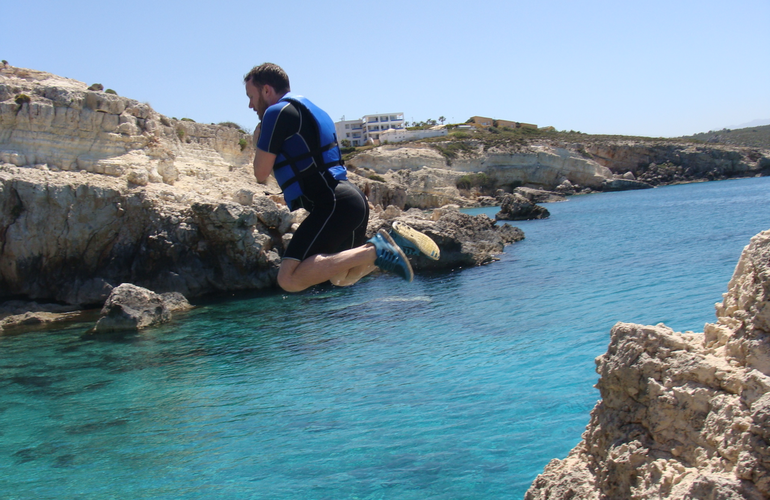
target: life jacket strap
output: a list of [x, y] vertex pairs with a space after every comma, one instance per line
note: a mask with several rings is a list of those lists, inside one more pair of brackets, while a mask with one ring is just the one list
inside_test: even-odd
[[322, 169], [308, 168], [302, 171], [298, 172], [295, 171], [295, 175], [280, 185], [280, 189], [284, 191], [292, 184], [295, 182], [299, 182], [301, 185], [305, 178], [313, 174], [317, 174], [318, 173], [322, 174], [328, 171], [329, 168], [343, 164], [339, 161], [335, 161], [324, 164]]
[[[316, 173], [323, 175], [328, 172], [330, 168], [339, 165], [344, 167], [344, 163], [341, 157], [341, 151], [339, 160], [326, 161], [324, 157], [324, 153], [338, 147], [338, 143], [336, 134], [332, 135], [333, 140], [327, 144], [295, 156], [287, 156], [283, 161], [276, 163], [273, 167], [273, 171], [289, 165], [294, 175], [279, 186], [284, 193], [290, 185], [296, 182], [299, 186], [301, 191], [305, 193], [305, 179], [309, 176]], [[292, 98], [283, 98], [289, 101], [310, 113], [313, 117], [310, 121], [316, 134], [320, 138], [322, 134], [317, 119], [313, 113], [304, 102], [298, 99]], [[297, 162], [313, 158], [313, 163], [305, 169], [301, 170]]]
[[[285, 166], [290, 165], [294, 176], [280, 185], [281, 190], [285, 191], [288, 186], [295, 182], [299, 182], [301, 187], [306, 177], [315, 173], [323, 174], [331, 167], [344, 164], [342, 159], [324, 162], [323, 153], [332, 149], [338, 146], [336, 140], [326, 145], [321, 147], [296, 156], [288, 157], [284, 160], [275, 164], [273, 168], [275, 170]], [[298, 162], [312, 157], [314, 160], [313, 164], [304, 170], [299, 169]]]
[[[288, 157], [284, 160], [275, 164], [273, 168], [278, 169], [289, 164], [296, 165], [297, 162], [313, 157], [319, 154], [330, 150], [337, 146], [337, 141], [329, 143], [325, 146], [315, 149], [296, 156]], [[337, 163], [341, 164], [341, 161]]]

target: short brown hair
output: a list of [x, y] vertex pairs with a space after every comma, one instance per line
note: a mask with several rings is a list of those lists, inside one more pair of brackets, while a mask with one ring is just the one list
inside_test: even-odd
[[290, 84], [288, 76], [282, 68], [275, 64], [271, 63], [265, 63], [254, 67], [244, 78], [244, 83], [249, 82], [256, 86], [269, 85], [278, 93], [285, 93], [290, 91]]

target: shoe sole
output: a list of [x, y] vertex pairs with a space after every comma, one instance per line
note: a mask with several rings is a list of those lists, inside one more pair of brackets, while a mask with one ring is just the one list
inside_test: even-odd
[[402, 250], [385, 230], [381, 229], [377, 232], [392, 246], [399, 256], [405, 263], [409, 274], [407, 278], [405, 278], [408, 282], [412, 282], [414, 275], [411, 265], [408, 259]]
[[439, 260], [440, 256], [440, 250], [436, 243], [429, 237], [423, 233], [415, 230], [405, 224], [397, 222], [394, 222], [392, 226], [393, 230], [401, 237], [407, 240], [417, 247], [418, 250], [432, 260]]

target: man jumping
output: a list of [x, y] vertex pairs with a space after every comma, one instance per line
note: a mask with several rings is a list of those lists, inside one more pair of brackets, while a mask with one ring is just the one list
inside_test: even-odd
[[291, 92], [288, 76], [279, 66], [268, 62], [253, 68], [244, 78], [250, 108], [257, 113], [261, 121], [254, 133], [256, 148], [253, 171], [259, 183], [263, 183], [273, 173], [283, 192], [286, 203], [291, 211], [304, 207], [310, 213], [295, 232], [282, 259], [278, 275], [278, 285], [287, 292], [296, 292], [327, 281], [339, 286], [351, 285], [377, 268], [393, 273], [410, 282], [413, 278], [413, 271], [405, 253], [415, 254], [423, 253], [434, 259], [439, 258], [439, 249], [429, 237], [403, 224], [395, 223], [391, 234], [382, 230], [367, 241], [365, 236], [369, 215], [368, 201], [363, 193], [348, 180], [338, 145], [333, 121], [326, 113], [304, 97]]

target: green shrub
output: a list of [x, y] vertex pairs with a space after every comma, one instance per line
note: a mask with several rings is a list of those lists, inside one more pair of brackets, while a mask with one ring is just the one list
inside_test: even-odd
[[185, 131], [182, 127], [178, 127], [176, 130], [176, 133], [180, 140], [182, 140], [185, 136]]
[[457, 179], [456, 184], [456, 188], [464, 190], [469, 190], [473, 188], [478, 188], [486, 192], [492, 191], [497, 187], [497, 183], [495, 179], [491, 178], [486, 174], [482, 172], [482, 173], [471, 174], [465, 175]]
[[371, 174], [367, 175], [367, 177], [368, 179], [381, 182], [386, 182], [385, 178], [377, 174]]
[[188, 118], [182, 118], [181, 121], [184, 121], [191, 122], [195, 123], [195, 120]]
[[114, 95], [118, 95], [116, 91], [112, 89], [106, 89], [105, 92], [106, 93]]
[[457, 179], [456, 183], [456, 187], [459, 189], [466, 190], [470, 190], [472, 186], [472, 179], [470, 175], [465, 175]]
[[446, 159], [447, 166], [449, 165], [452, 159], [455, 159], [461, 152], [470, 152], [474, 150], [474, 147], [464, 142], [460, 141], [461, 142], [451, 142], [435, 143], [431, 145], [438, 150]]
[[248, 141], [244, 138], [240, 138], [239, 141], [239, 145], [241, 149], [241, 151], [244, 151], [246, 148], [248, 144]]
[[24, 94], [18, 94], [15, 98], [15, 102], [20, 106], [21, 106], [26, 103], [27, 104], [31, 102], [31, 98], [28, 95]]
[[102, 84], [98, 83], [95, 83], [90, 86], [89, 86], [87, 90], [94, 91], [102, 91], [104, 90], [104, 86]]
[[236, 123], [228, 121], [225, 122], [221, 122], [216, 125], [235, 129], [245, 134], [246, 133], [245, 128]]

